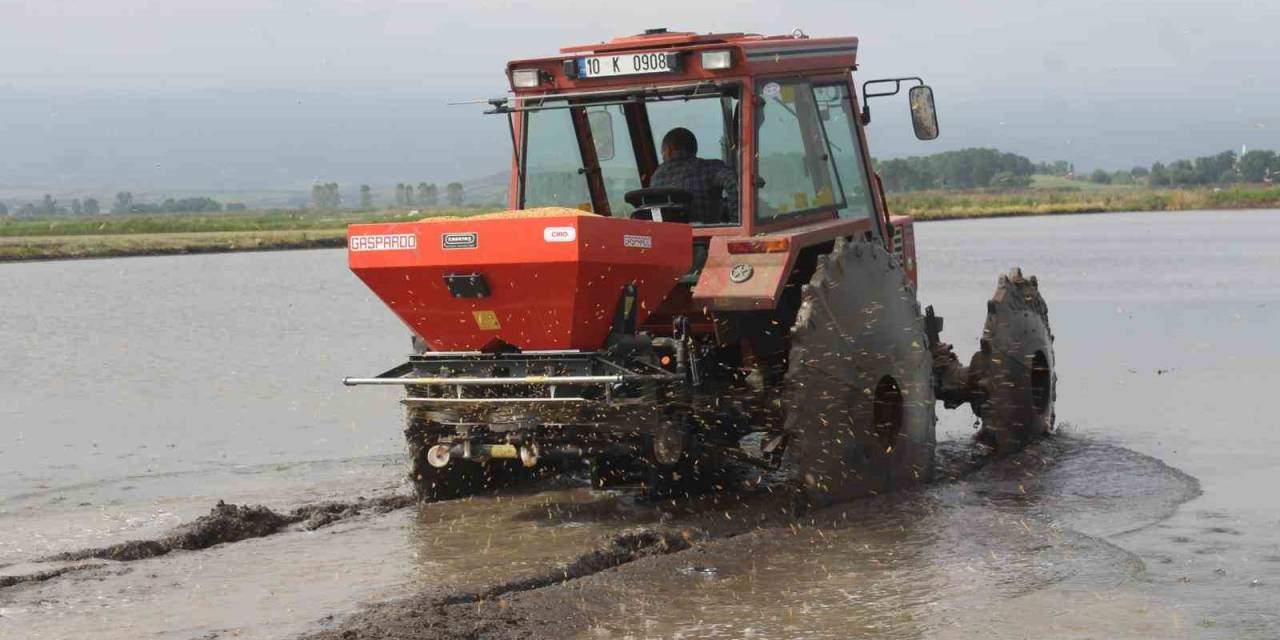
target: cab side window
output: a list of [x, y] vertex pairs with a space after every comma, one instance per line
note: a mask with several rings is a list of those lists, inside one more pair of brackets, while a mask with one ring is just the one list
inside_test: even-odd
[[771, 80], [759, 82], [756, 88], [759, 99], [757, 103], [757, 217], [763, 223], [778, 217], [825, 208], [845, 208], [845, 191], [840, 188], [822, 127], [813, 89], [807, 82]]

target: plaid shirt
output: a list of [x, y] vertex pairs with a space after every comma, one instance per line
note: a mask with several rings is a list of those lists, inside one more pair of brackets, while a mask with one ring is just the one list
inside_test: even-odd
[[[650, 181], [650, 187], [680, 188], [688, 191], [693, 195], [689, 221], [696, 223], [715, 224], [737, 219], [738, 199], [738, 188], [737, 177], [732, 169], [719, 159], [702, 159], [685, 153], [678, 153], [669, 160], [661, 164], [654, 173]], [[721, 192], [728, 209], [721, 202]]]

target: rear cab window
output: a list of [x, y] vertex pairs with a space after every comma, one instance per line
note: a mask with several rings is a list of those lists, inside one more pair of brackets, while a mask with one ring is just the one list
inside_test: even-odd
[[809, 83], [797, 80], [768, 80], [758, 83], [757, 124], [757, 217], [763, 224], [780, 217], [804, 213], [836, 205], [837, 196], [835, 174], [818, 119], [813, 92]]
[[857, 114], [847, 83], [815, 85], [813, 89], [820, 120], [826, 136], [830, 155], [834, 163], [839, 189], [843, 194], [843, 206], [838, 210], [841, 218], [869, 218], [875, 215], [874, 208], [855, 118]]
[[827, 210], [844, 217], [866, 217], [873, 213], [856, 127], [852, 119], [854, 114], [847, 85], [831, 83], [815, 86], [804, 80], [773, 79], [757, 83], [757, 220], [764, 225], [780, 218]]

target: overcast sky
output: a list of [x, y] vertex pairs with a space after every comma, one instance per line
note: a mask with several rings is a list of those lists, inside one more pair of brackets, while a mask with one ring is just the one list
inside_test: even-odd
[[504, 170], [508, 152], [505, 125], [474, 107], [447, 107], [445, 101], [501, 94], [505, 61], [660, 26], [683, 30], [787, 33], [798, 28], [813, 36], [859, 35], [860, 80], [904, 74], [924, 76], [937, 93], [943, 137], [930, 144], [912, 140], [902, 103], [873, 104], [877, 117], [870, 130], [874, 154], [885, 157], [986, 145], [1042, 159], [1068, 159], [1084, 167], [1117, 168], [1247, 146], [1280, 148], [1280, 2], [1272, 0], [990, 2], [682, 1], [659, 0], [619, 3], [543, 0], [539, 2], [449, 2], [294, 0], [0, 0], [0, 187], [38, 186], [219, 189], [296, 188], [315, 179], [381, 183], [468, 178]]

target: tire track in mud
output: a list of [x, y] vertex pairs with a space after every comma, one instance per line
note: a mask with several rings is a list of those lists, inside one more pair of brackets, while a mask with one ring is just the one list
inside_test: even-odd
[[[861, 519], [885, 509], [906, 508], [899, 496], [878, 496], [816, 510], [799, 517], [790, 512], [791, 497], [784, 492], [765, 491], [721, 499], [716, 505], [678, 515], [674, 522], [616, 536], [567, 565], [529, 577], [468, 591], [423, 590], [407, 597], [371, 604], [331, 628], [302, 636], [303, 640], [407, 640], [447, 637], [510, 639], [536, 637], [573, 637], [616, 612], [618, 607], [657, 585], [666, 584], [673, 572], [742, 564], [742, 552], [807, 528], [818, 533], [856, 525]], [[1130, 460], [1166, 472], [1171, 494], [1139, 518], [1144, 528], [1170, 516], [1178, 506], [1200, 494], [1197, 480], [1155, 459], [1118, 447], [1067, 434], [1037, 442], [1016, 455], [991, 457], [984, 448], [965, 442], [939, 443], [939, 468], [934, 481], [918, 493], [924, 503], [936, 492], [971, 481], [980, 489], [951, 508], [979, 505], [990, 509], [994, 523], [1002, 520], [999, 514], [1023, 508], [1022, 517], [1036, 519], [1044, 530], [1058, 530], [1054, 504], [1028, 505], [1019, 501], [1041, 490], [1058, 465], [1108, 449], [1112, 466]], [[1105, 539], [1125, 531], [1089, 534], [1067, 528], [1058, 531], [1056, 543], [1031, 548], [1038, 553], [1060, 545], [1070, 555], [1090, 544], [1108, 551], [1109, 565], [1133, 576], [1143, 571], [1144, 565], [1136, 555]], [[1029, 577], [1028, 593], [1073, 576], [1070, 571], [1061, 575], [1036, 575]]]
[[567, 566], [525, 578], [502, 583], [477, 591], [461, 593], [445, 597], [440, 602], [445, 605], [468, 604], [497, 598], [517, 592], [530, 591], [584, 577], [626, 564], [650, 556], [671, 554], [691, 548], [693, 537], [687, 532], [651, 529], [623, 532], [609, 540], [605, 546], [581, 555]]
[[[176, 551], [197, 551], [217, 545], [264, 537], [296, 529], [310, 531], [365, 513], [385, 513], [414, 505], [418, 501], [411, 495], [394, 494], [370, 499], [361, 497], [353, 501], [333, 501], [301, 506], [282, 513], [261, 505], [248, 506], [218, 502], [207, 515], [177, 526], [160, 538], [127, 541], [107, 546], [63, 552], [34, 560], [33, 564], [71, 562], [96, 559], [117, 562], [133, 562], [163, 556]], [[660, 540], [665, 550], [682, 550], [705, 535], [692, 536], [687, 528], [676, 535], [666, 531], [641, 531], [605, 543], [598, 549], [587, 553], [570, 565], [561, 581], [588, 575], [590, 567], [610, 568], [649, 554], [653, 540]], [[982, 467], [987, 460], [980, 449], [968, 443], [939, 443], [940, 470], [933, 481], [956, 481]], [[54, 579], [68, 573], [107, 566], [99, 562], [59, 568], [27, 574], [0, 577], [0, 588]], [[557, 580], [527, 579], [511, 583], [507, 588], [496, 587], [486, 590], [487, 596], [477, 595], [474, 599], [493, 597], [498, 592], [526, 590], [552, 584]], [[789, 511], [788, 501], [780, 493], [764, 499], [778, 504], [767, 513], [774, 516]], [[727, 495], [735, 508], [760, 499], [749, 492], [737, 496]], [[721, 530], [721, 537], [726, 537], [724, 525], [713, 522], [713, 528]], [[756, 521], [755, 526], [764, 526], [776, 517]], [[756, 493], [767, 496], [772, 490], [767, 486]]]
[[[658, 523], [607, 537], [568, 563], [538, 570], [532, 574], [479, 586], [427, 588], [407, 597], [367, 605], [363, 610], [338, 621], [336, 626], [304, 637], [312, 640], [457, 637], [498, 638], [569, 636], [589, 627], [609, 610], [689, 564], [732, 567], [743, 550], [759, 544], [755, 537], [778, 537], [805, 528], [818, 530], [845, 527], [877, 509], [902, 508], [894, 495], [837, 505], [796, 517], [786, 485], [766, 483], [754, 490], [710, 494], [646, 505], [657, 514]], [[59, 554], [41, 561], [64, 562], [95, 559], [129, 562], [287, 532], [315, 529], [362, 514], [383, 513], [417, 504], [411, 496], [392, 495], [374, 499], [306, 505], [281, 513], [265, 507], [218, 503], [209, 514], [176, 528], [163, 537]], [[1029, 516], [1040, 509], [1017, 502], [1025, 492], [1064, 461], [1088, 456], [1093, 448], [1116, 448], [1067, 434], [1040, 442], [1013, 456], [993, 459], [983, 448], [966, 441], [939, 442], [938, 473], [926, 493], [974, 480], [970, 500], [1000, 509], [1003, 502]], [[112, 566], [102, 563], [66, 567], [10, 579], [0, 587], [47, 580], [78, 571]], [[1155, 518], [1179, 505], [1188, 496], [1174, 496], [1149, 515]], [[1153, 460], [1153, 467], [1166, 469], [1196, 485], [1194, 479]], [[729, 539], [751, 533], [741, 545]]]
[[[269, 536], [290, 530], [315, 530], [359, 515], [385, 513], [417, 504], [411, 495], [391, 495], [370, 499], [360, 498], [349, 502], [335, 501], [306, 505], [281, 513], [264, 506], [245, 506], [219, 501], [208, 514], [174, 528], [167, 534], [157, 539], [133, 540], [103, 547], [69, 551], [38, 559], [34, 563], [72, 562], [95, 559], [119, 562], [132, 562], [163, 556], [176, 551], [196, 551], [222, 544]], [[72, 572], [105, 567], [106, 563], [89, 563], [57, 568], [24, 575], [0, 576], [0, 588], [50, 580]]]
[[73, 565], [30, 574], [7, 576], [0, 576], [0, 588], [6, 588], [26, 583], [46, 581], [69, 573], [105, 567], [104, 563], [87, 563], [85, 564]]

